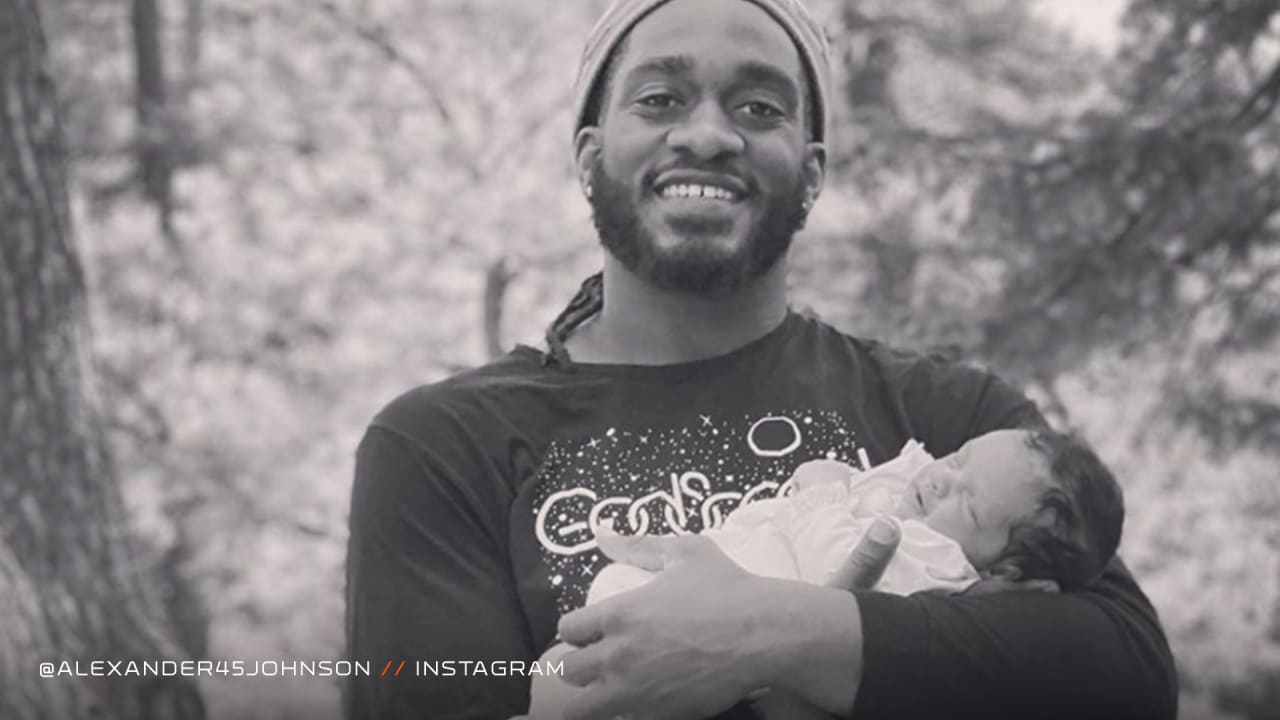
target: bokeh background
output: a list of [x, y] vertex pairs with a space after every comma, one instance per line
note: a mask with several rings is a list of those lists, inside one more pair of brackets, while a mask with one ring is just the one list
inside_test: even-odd
[[[401, 391], [480, 363], [518, 342], [537, 343], [543, 327], [601, 261], [569, 159], [571, 85], [582, 40], [604, 3], [598, 0], [60, 0], [41, 4], [67, 149], [73, 233], [85, 272], [97, 401], [142, 572], [150, 576], [179, 646], [193, 658], [339, 658], [342, 648], [342, 569], [354, 449], [370, 416]], [[793, 302], [848, 331], [989, 366], [1026, 388], [1058, 424], [1082, 431], [1123, 479], [1129, 513], [1121, 552], [1159, 609], [1181, 668], [1184, 718], [1273, 718], [1280, 701], [1280, 117], [1280, 4], [1272, 0], [810, 0], [826, 23], [838, 63], [828, 186], [792, 257]], [[338, 718], [337, 682], [202, 678], [199, 684], [211, 718]]]

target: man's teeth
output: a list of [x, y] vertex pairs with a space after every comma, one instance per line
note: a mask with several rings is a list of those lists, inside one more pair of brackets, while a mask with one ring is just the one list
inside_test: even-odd
[[729, 201], [737, 200], [737, 195], [731, 191], [713, 186], [693, 184], [668, 185], [662, 189], [661, 194], [663, 198], [705, 198]]

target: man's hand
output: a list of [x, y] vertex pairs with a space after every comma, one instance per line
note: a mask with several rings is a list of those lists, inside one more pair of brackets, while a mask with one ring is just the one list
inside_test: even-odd
[[[871, 588], [878, 582], [897, 549], [901, 538], [900, 528], [891, 518], [883, 517], [875, 519], [865, 535], [828, 582], [830, 587], [848, 591]], [[785, 691], [763, 689], [752, 693], [750, 698], [757, 701], [754, 707], [758, 714], [767, 720], [774, 718], [797, 720], [804, 718], [831, 717], [829, 714]], [[852, 673], [853, 678], [860, 679], [860, 664]]]
[[561, 639], [580, 648], [564, 656], [564, 681], [587, 689], [566, 708], [566, 719], [581, 720], [617, 717], [703, 720], [728, 708], [759, 684], [765, 673], [761, 661], [774, 630], [753, 623], [758, 608], [779, 602], [775, 581], [751, 575], [737, 565], [709, 539], [697, 536], [669, 537], [623, 537], [607, 531], [598, 532], [601, 551], [617, 561], [660, 573], [650, 584], [567, 614], [558, 625]]
[[1010, 592], [1046, 592], [1055, 593], [1060, 591], [1058, 584], [1052, 580], [1029, 580], [1023, 581], [1013, 580], [1001, 575], [995, 575], [981, 579], [966, 589], [960, 594], [971, 596]]
[[751, 704], [751, 709], [760, 720], [832, 720], [832, 714], [825, 712], [785, 691], [773, 690]]
[[[760, 687], [784, 688], [831, 713], [851, 711], [856, 686], [849, 679], [860, 677], [861, 625], [853, 596], [796, 582], [766, 579], [746, 573], [707, 538], [696, 536], [668, 537], [623, 537], [604, 529], [597, 532], [601, 551], [614, 560], [659, 573], [652, 583], [566, 615], [559, 625], [560, 639], [579, 648], [564, 656], [564, 681], [587, 690], [565, 709], [570, 720], [594, 720], [626, 715], [632, 718], [702, 719], [722, 712]], [[897, 546], [900, 531], [891, 520], [877, 521], [836, 576], [841, 590], [869, 587], [879, 578]]]

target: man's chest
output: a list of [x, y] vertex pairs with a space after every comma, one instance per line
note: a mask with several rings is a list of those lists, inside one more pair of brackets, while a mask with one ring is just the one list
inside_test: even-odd
[[796, 402], [729, 408], [695, 408], [686, 413], [663, 413], [660, 418], [647, 421], [630, 412], [606, 413], [583, 431], [552, 441], [535, 472], [523, 485], [512, 512], [512, 558], [521, 578], [521, 594], [535, 606], [561, 615], [582, 605], [593, 578], [608, 562], [597, 549], [594, 530], [604, 524], [623, 534], [686, 534], [720, 526], [737, 508], [787, 492], [787, 482], [799, 464], [824, 457], [861, 468], [881, 462], [900, 448], [885, 446], [883, 431], [873, 433], [870, 426], [879, 419], [854, 406]]

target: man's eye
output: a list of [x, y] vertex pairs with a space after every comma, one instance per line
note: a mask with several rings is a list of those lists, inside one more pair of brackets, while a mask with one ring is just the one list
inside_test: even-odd
[[675, 106], [678, 101], [676, 97], [668, 93], [652, 93], [639, 98], [637, 102], [641, 105], [648, 107], [659, 109], [667, 109]]
[[743, 107], [748, 113], [754, 116], [762, 118], [776, 118], [783, 117], [784, 113], [778, 108], [771, 104], [759, 101], [747, 102]]

